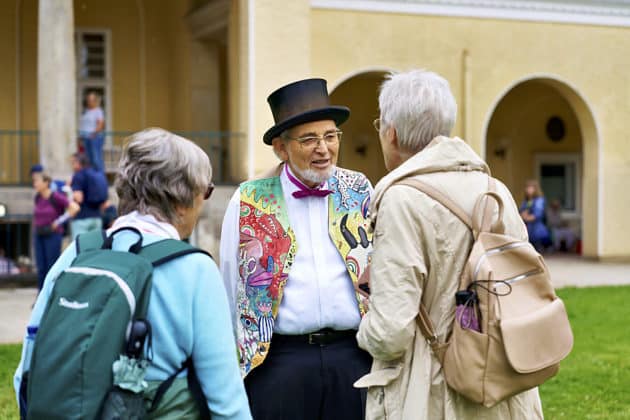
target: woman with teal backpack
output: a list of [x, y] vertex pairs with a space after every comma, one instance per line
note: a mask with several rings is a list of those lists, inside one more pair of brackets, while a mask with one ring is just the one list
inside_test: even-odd
[[[143, 414], [138, 417], [192, 419], [201, 418], [251, 420], [246, 394], [239, 371], [227, 298], [218, 268], [210, 256], [182, 242], [191, 235], [205, 202], [213, 191], [212, 170], [208, 156], [194, 143], [161, 129], [151, 128], [132, 135], [125, 146], [115, 182], [120, 216], [100, 239], [100, 232], [83, 234], [61, 256], [50, 270], [30, 317], [20, 363], [15, 374], [14, 385], [21, 409], [27, 418], [137, 418], [109, 416], [107, 410], [120, 408], [109, 406], [111, 382], [95, 401], [93, 395], [85, 392], [80, 397], [66, 388], [84, 389], [114, 369], [113, 385], [138, 394]], [[132, 303], [144, 306], [133, 286], [133, 273], [126, 275], [119, 268], [135, 254], [142, 256], [146, 250], [169, 241], [169, 247], [184, 249], [159, 260], [148, 258], [141, 262], [152, 272], [146, 317], [149, 332], [134, 348], [137, 317], [129, 326], [126, 355], [121, 355], [121, 364], [103, 363], [105, 374], [95, 368], [100, 359], [75, 356], [96, 341], [102, 348], [112, 344], [115, 314], [101, 317], [107, 322], [76, 322], [76, 328], [89, 334], [105, 325], [105, 334], [85, 340], [64, 322], [69, 317], [77, 318], [122, 299], [125, 313]], [[75, 292], [71, 283], [90, 275], [95, 278], [102, 281], [84, 281], [85, 287], [92, 287], [96, 284], [110, 284], [112, 292], [101, 293], [105, 298], [94, 293], [80, 295], [60, 294], [63, 290]], [[136, 358], [132, 366], [146, 369], [130, 383], [130, 378], [117, 379], [117, 366], [123, 366], [123, 357]], [[104, 256], [108, 251], [113, 257], [107, 262], [110, 272], [95, 266], [77, 264], [93, 256]], [[67, 381], [60, 375], [74, 368], [82, 378], [66, 374]], [[91, 248], [94, 236], [101, 241], [103, 247]], [[59, 323], [50, 323], [51, 314], [65, 314], [57, 317]], [[73, 334], [80, 345], [69, 347]], [[92, 408], [91, 414], [85, 414], [88, 402]], [[80, 360], [77, 371], [72, 360]]]

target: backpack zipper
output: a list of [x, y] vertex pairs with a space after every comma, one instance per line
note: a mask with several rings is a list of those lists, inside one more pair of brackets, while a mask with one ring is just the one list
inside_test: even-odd
[[476, 281], [479, 272], [482, 264], [485, 259], [490, 256], [500, 253], [504, 251], [522, 247], [530, 246], [529, 242], [515, 242], [505, 245], [491, 249], [482, 254], [477, 263], [474, 272], [473, 277], [473, 281]]
[[120, 277], [116, 274], [110, 271], [93, 268], [85, 267], [69, 267], [64, 271], [68, 272], [89, 275], [98, 275], [107, 277], [114, 280], [123, 293], [127, 301], [130, 311], [130, 315], [132, 318], [135, 312], [136, 303], [135, 298], [131, 290], [126, 282]]
[[517, 276], [507, 279], [500, 281], [503, 282], [508, 283], [510, 284], [518, 282], [525, 279], [526, 278], [539, 274], [543, 272], [543, 270], [539, 268], [532, 270]]

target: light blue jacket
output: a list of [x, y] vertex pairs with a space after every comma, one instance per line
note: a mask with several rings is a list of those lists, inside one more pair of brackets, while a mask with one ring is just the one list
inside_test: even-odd
[[[158, 267], [154, 270], [152, 291], [147, 317], [152, 326], [153, 340], [153, 359], [147, 370], [146, 377], [147, 381], [163, 381], [176, 371], [191, 354], [195, 368], [213, 419], [251, 419], [247, 397], [239, 370], [226, 293], [216, 264], [204, 254], [191, 254], [179, 258]], [[54, 285], [54, 280], [61, 271], [70, 266], [76, 255], [76, 248], [73, 242], [61, 256], [50, 270], [32, 311], [29, 326], [38, 326]], [[118, 250], [128, 249], [138, 237], [133, 232], [120, 232], [115, 238], [113, 249]], [[23, 366], [30, 365], [30, 360], [24, 360], [31, 341], [25, 338], [21, 359], [14, 378], [14, 385], [17, 396], [22, 378]], [[143, 233], [143, 244], [147, 245], [163, 238]], [[179, 376], [186, 376], [185, 371]]]

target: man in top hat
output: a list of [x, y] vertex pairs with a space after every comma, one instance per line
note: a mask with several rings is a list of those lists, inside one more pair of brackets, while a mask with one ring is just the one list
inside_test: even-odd
[[365, 395], [353, 388], [352, 383], [370, 369], [371, 360], [367, 354], [358, 348], [355, 336], [361, 318], [367, 309], [358, 285], [360, 276], [366, 271], [372, 238], [367, 232], [367, 214], [372, 186], [363, 174], [335, 167], [342, 133], [339, 127], [349, 116], [349, 108], [330, 105], [325, 79], [308, 79], [286, 85], [267, 97], [276, 124], [263, 135], [264, 144], [271, 145], [282, 163], [270, 173], [260, 178], [242, 183], [230, 201], [223, 223], [220, 254], [222, 271], [233, 314], [240, 364], [254, 419], [364, 419]]

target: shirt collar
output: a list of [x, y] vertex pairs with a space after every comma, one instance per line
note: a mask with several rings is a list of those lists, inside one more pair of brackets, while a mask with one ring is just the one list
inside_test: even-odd
[[106, 232], [109, 234], [118, 229], [125, 227], [134, 227], [142, 232], [152, 234], [158, 236], [179, 240], [181, 239], [175, 227], [170, 223], [158, 221], [153, 215], [146, 214], [142, 214], [137, 211], [134, 211], [125, 215], [118, 217], [111, 228]]

